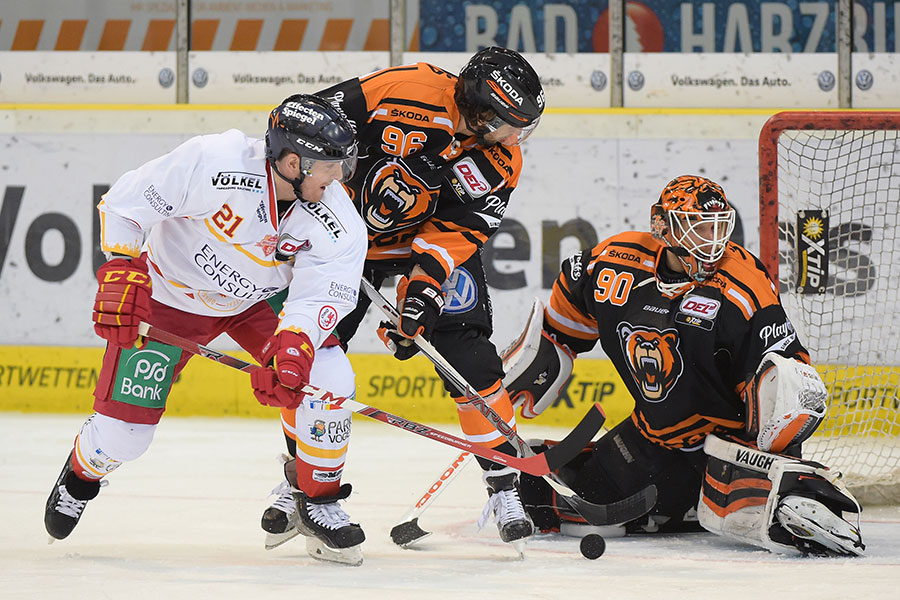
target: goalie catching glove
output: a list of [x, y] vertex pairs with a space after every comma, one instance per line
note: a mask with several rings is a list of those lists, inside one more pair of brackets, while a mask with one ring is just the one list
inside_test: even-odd
[[150, 313], [151, 281], [147, 265], [142, 257], [132, 259], [116, 258], [107, 262], [98, 269], [97, 276], [99, 287], [95, 299], [92, 317], [95, 333], [111, 344], [123, 348], [132, 348], [138, 338], [138, 327], [141, 322], [149, 320]]
[[824, 417], [826, 413], [828, 392], [819, 375], [813, 367], [796, 359], [783, 357], [773, 351], [764, 355], [756, 372], [749, 380], [742, 393], [746, 408], [746, 430], [751, 436], [755, 436], [758, 448], [764, 451], [781, 452], [791, 445], [800, 443], [810, 437]]
[[262, 350], [262, 364], [265, 368], [254, 370], [251, 374], [251, 384], [257, 399], [262, 405], [292, 408], [298, 407], [304, 394], [295, 391], [308, 384], [315, 353], [311, 340], [305, 333], [284, 330], [269, 338]]

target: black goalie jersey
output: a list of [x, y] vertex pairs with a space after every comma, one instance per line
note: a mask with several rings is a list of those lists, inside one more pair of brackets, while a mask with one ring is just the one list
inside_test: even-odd
[[742, 434], [745, 414], [740, 393], [767, 351], [810, 361], [782, 307], [775, 288], [760, 261], [741, 246], [730, 242], [714, 277], [675, 297], [664, 296], [657, 288], [654, 275], [658, 261], [662, 259], [663, 245], [648, 233], [626, 232], [608, 239], [594, 247], [564, 261], [545, 314], [545, 329], [576, 352], [587, 352], [599, 341], [636, 402], [631, 418], [640, 432], [651, 441], [668, 448], [698, 448], [709, 433]]

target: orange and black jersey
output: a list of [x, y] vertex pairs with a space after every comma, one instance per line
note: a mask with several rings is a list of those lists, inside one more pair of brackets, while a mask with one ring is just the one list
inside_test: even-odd
[[638, 430], [650, 441], [669, 448], [697, 449], [710, 432], [741, 434], [746, 416], [740, 394], [747, 379], [755, 372], [764, 354], [772, 351], [808, 362], [809, 358], [784, 311], [775, 288], [760, 261], [740, 245], [729, 243], [715, 276], [675, 297], [664, 296], [656, 287], [654, 274], [665, 248], [648, 233], [626, 231], [564, 261], [545, 312], [544, 328], [576, 352], [586, 352], [599, 340], [636, 403], [631, 417]]
[[375, 162], [386, 156], [405, 157], [418, 152], [441, 153], [451, 144], [460, 118], [454, 99], [454, 87], [458, 77], [426, 62], [384, 69], [360, 78], [351, 79], [316, 93], [328, 100], [348, 118], [356, 131], [359, 148], [359, 164], [355, 175], [347, 186], [358, 193], [367, 174]]
[[498, 229], [523, 166], [519, 147], [507, 147], [499, 144], [489, 148], [476, 148], [473, 138], [464, 142], [451, 158], [425, 153], [421, 153], [405, 158], [385, 158], [375, 164], [354, 201], [368, 227], [369, 235], [368, 261], [385, 264], [411, 261], [438, 282], [443, 282], [455, 268], [477, 252]]

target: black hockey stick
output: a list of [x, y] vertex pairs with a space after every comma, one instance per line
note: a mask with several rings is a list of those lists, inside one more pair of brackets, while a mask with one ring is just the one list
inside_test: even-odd
[[[594, 504], [580, 497], [553, 473], [549, 472], [541, 475], [551, 488], [590, 524], [598, 526], [624, 523], [638, 518], [652, 509], [656, 502], [656, 487], [652, 485], [621, 501], [607, 505]], [[528, 444], [503, 419], [448, 361], [421, 335], [417, 335], [413, 340], [422, 352], [467, 399], [466, 403], [475, 407], [518, 452], [521, 458], [533, 458], [535, 454]], [[367, 279], [361, 278], [361, 285], [364, 292], [394, 325], [399, 327], [399, 313]], [[544, 455], [560, 446], [559, 451], [573, 457], [585, 447], [593, 435], [577, 448], [572, 448], [571, 435], [549, 450]], [[596, 410], [602, 414], [599, 405], [595, 404]], [[601, 421], [594, 433], [600, 429]]]
[[[592, 438], [602, 425], [605, 418], [598, 405], [594, 405], [571, 433], [558, 446], [568, 445], [564, 448], [552, 448], [546, 452], [522, 458], [508, 455], [430, 427], [389, 413], [347, 397], [337, 396], [327, 390], [307, 384], [298, 390], [311, 397], [344, 408], [409, 432], [517, 469], [536, 476], [541, 476], [561, 467], [574, 457]], [[142, 322], [139, 327], [139, 334], [152, 340], [173, 346], [241, 371], [250, 372], [261, 367], [226, 353], [217, 351], [193, 341]]]

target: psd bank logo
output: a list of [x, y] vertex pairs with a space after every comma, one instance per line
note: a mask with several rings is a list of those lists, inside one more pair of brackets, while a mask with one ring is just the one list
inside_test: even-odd
[[449, 314], [459, 314], [471, 310], [478, 301], [478, 295], [477, 286], [473, 277], [469, 271], [462, 267], [458, 267], [453, 270], [448, 278], [441, 287], [445, 297], [445, 304], [443, 312]]
[[148, 408], [164, 408], [173, 379], [174, 367], [177, 363], [181, 354], [180, 350], [173, 347], [155, 342], [149, 342], [144, 348], [123, 350], [120, 356], [112, 395], [112, 399], [125, 403]]

